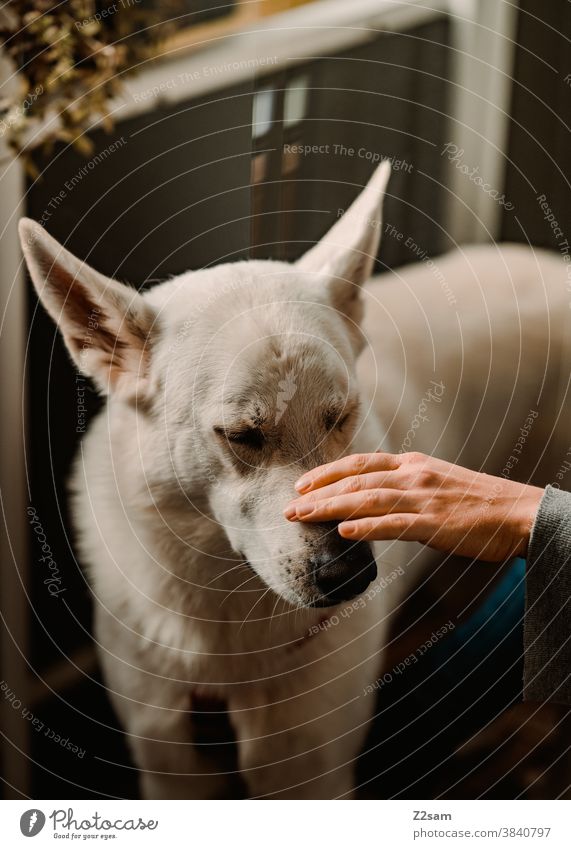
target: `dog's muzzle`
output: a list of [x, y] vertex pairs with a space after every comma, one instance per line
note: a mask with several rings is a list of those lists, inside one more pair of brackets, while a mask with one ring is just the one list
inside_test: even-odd
[[311, 606], [320, 607], [332, 606], [341, 602], [350, 600], [361, 594], [377, 576], [377, 568], [371, 547], [367, 542], [352, 542], [339, 536], [335, 525], [334, 536], [330, 533], [328, 543], [321, 551], [310, 558], [314, 585], [319, 595]]

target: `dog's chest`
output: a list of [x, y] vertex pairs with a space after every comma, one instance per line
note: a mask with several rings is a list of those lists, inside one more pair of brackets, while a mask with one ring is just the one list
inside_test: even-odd
[[261, 681], [268, 676], [287, 672], [303, 661], [303, 656], [311, 647], [319, 630], [315, 624], [324, 618], [323, 611], [285, 611], [276, 609], [276, 596], [263, 590], [259, 595], [224, 604], [225, 595], [210, 589], [176, 591], [163, 587], [155, 591], [153, 600], [142, 609], [140, 604], [123, 613], [134, 619], [133, 628], [144, 635], [146, 645], [153, 648], [146, 656], [162, 675], [167, 669], [175, 676], [183, 675], [190, 685], [200, 691], [208, 685], [208, 695], [227, 684]]

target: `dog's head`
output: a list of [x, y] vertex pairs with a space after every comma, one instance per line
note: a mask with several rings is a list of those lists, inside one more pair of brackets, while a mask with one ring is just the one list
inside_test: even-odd
[[23, 248], [32, 279], [46, 309], [59, 326], [74, 362], [116, 406], [130, 407], [137, 419], [123, 416], [133, 430], [132, 440], [140, 439], [145, 485], [160, 487], [180, 511], [199, 512], [221, 526], [232, 546], [275, 592], [292, 603], [313, 606], [332, 605], [362, 593], [377, 573], [369, 544], [344, 541], [334, 526], [290, 523], [283, 518], [283, 508], [294, 494], [293, 484], [304, 471], [353, 451], [364, 418], [355, 377], [355, 360], [364, 343], [359, 326], [362, 311], [361, 286], [371, 273], [380, 238], [382, 198], [390, 172], [390, 163], [383, 163], [358, 198], [327, 234], [294, 265], [268, 261], [240, 262], [184, 274], [143, 294], [102, 275], [74, 257], [33, 221], [23, 219], [20, 228]]

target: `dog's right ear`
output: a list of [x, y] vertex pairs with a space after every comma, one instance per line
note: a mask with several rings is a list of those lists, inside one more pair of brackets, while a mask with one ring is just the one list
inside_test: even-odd
[[102, 392], [116, 395], [130, 402], [144, 402], [150, 393], [149, 364], [151, 338], [156, 316], [145, 300], [132, 288], [102, 275], [74, 256], [47, 233], [41, 225], [24, 217], [18, 225], [23, 252], [32, 280], [41, 302], [60, 329], [72, 358], [81, 371], [92, 378]]

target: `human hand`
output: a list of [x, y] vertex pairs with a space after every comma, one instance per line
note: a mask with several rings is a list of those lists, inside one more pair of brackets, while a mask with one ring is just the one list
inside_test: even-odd
[[474, 471], [417, 452], [397, 454], [378, 453], [352, 455], [312, 470], [299, 479], [295, 487], [301, 495], [287, 506], [283, 514], [291, 521], [320, 522], [337, 520], [339, 533], [345, 538], [359, 540], [413, 540], [439, 550], [492, 562], [500, 562], [510, 556], [525, 556], [532, 526], [544, 489]]

